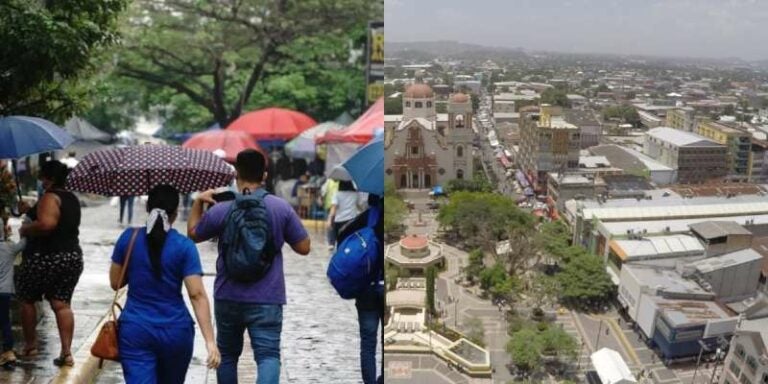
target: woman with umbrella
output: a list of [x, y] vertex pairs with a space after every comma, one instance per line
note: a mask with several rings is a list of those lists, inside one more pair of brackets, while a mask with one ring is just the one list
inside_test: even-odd
[[29, 240], [23, 255], [23, 260], [16, 277], [16, 294], [21, 302], [21, 317], [25, 346], [22, 357], [30, 357], [37, 354], [37, 336], [35, 330], [37, 321], [35, 302], [45, 299], [49, 301], [57, 322], [61, 344], [60, 355], [52, 361], [56, 366], [72, 366], [74, 362], [70, 350], [74, 329], [74, 317], [70, 304], [75, 287], [83, 270], [83, 256], [79, 241], [79, 230], [81, 215], [80, 205], [76, 196], [64, 188], [69, 169], [59, 161], [49, 161], [41, 166], [40, 177], [45, 192], [36, 206], [31, 209], [20, 203], [23, 212], [32, 220], [23, 224], [18, 233]]

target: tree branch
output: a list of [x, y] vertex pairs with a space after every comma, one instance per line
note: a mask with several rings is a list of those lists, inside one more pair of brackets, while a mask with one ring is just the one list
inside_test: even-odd
[[153, 73], [128, 66], [124, 64], [120, 64], [118, 67], [118, 74], [124, 76], [133, 78], [169, 87], [184, 95], [188, 96], [192, 101], [208, 109], [210, 112], [215, 114], [215, 108], [211, 102], [202, 95], [196, 92], [182, 83]]

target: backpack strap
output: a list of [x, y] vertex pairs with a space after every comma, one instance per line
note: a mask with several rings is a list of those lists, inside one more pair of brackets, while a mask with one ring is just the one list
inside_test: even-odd
[[379, 204], [372, 206], [369, 207], [368, 214], [368, 219], [367, 226], [371, 228], [375, 228], [379, 220], [381, 213], [381, 208]]

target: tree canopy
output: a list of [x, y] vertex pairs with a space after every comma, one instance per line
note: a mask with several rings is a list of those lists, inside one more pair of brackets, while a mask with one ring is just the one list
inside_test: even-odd
[[407, 213], [407, 208], [401, 197], [399, 196], [393, 183], [390, 179], [385, 182], [384, 209], [384, 228], [386, 236], [397, 238], [402, 231], [402, 224]]
[[363, 47], [367, 37], [367, 21], [380, 18], [382, 12], [380, 3], [361, 0], [302, 0], [217, 2], [176, 0], [138, 0], [133, 2], [125, 28], [123, 46], [112, 58], [116, 77], [131, 80], [134, 85], [144, 89], [142, 104], [166, 106], [160, 112], [168, 127], [186, 130], [202, 129], [215, 121], [224, 127], [247, 111], [269, 106], [276, 106], [300, 110], [319, 120], [330, 120], [347, 110], [361, 109], [365, 88]]
[[556, 275], [557, 280], [560, 286], [560, 297], [563, 302], [570, 305], [583, 307], [588, 306], [594, 306], [610, 299], [615, 292], [615, 288], [605, 269], [605, 265], [601, 259], [582, 250], [579, 254], [575, 256], [564, 266], [562, 271]]
[[542, 92], [541, 97], [541, 102], [547, 104], [568, 108], [570, 107], [570, 103], [567, 97], [567, 91], [562, 88], [548, 88]]
[[0, 3], [0, 35], [2, 39], [0, 46], [0, 115], [28, 115], [42, 117], [62, 122], [75, 113], [81, 112], [87, 105], [90, 88], [87, 80], [94, 67], [92, 57], [102, 49], [116, 42], [118, 38], [117, 28], [118, 18], [127, 5], [127, 0], [105, 0], [97, 2], [89, 0], [43, 1], [7, 0]]

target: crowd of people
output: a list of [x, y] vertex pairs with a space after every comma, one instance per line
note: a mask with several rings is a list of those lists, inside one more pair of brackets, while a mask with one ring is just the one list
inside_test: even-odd
[[[146, 206], [148, 218], [145, 226], [125, 229], [115, 244], [109, 276], [112, 288], [128, 287], [125, 307], [119, 319], [119, 346], [124, 377], [127, 383], [183, 383], [193, 352], [194, 322], [183, 300], [182, 285], [186, 290], [208, 351], [207, 366], [215, 370], [219, 383], [238, 383], [237, 366], [243, 349], [244, 333], [248, 332], [258, 371], [258, 384], [279, 383], [281, 365], [280, 342], [286, 293], [282, 248], [285, 243], [298, 255], [308, 255], [311, 249], [310, 238], [294, 208], [285, 200], [273, 194], [260, 195], [268, 179], [268, 159], [258, 151], [246, 150], [237, 155], [235, 200], [221, 201], [214, 191], [201, 192], [194, 198], [188, 211], [186, 235], [171, 228], [179, 214], [180, 192], [170, 185], [157, 185], [149, 192]], [[0, 248], [0, 327], [2, 331], [3, 351], [0, 361], [7, 368], [12, 368], [17, 358], [8, 315], [11, 294], [19, 300], [24, 342], [20, 358], [32, 358], [38, 353], [36, 303], [44, 299], [48, 301], [55, 315], [60, 337], [60, 353], [52, 362], [57, 366], [74, 366], [71, 347], [75, 323], [70, 303], [83, 267], [83, 254], [79, 242], [81, 208], [77, 197], [65, 188], [68, 167], [59, 161], [50, 161], [42, 165], [39, 175], [44, 191], [33, 208], [19, 202], [19, 210], [26, 215], [19, 232], [20, 241], [12, 243], [7, 213], [3, 218]], [[371, 206], [381, 210], [382, 199], [377, 196], [358, 193], [350, 181], [325, 181], [322, 203], [329, 211], [328, 245], [333, 247], [367, 224]], [[383, 249], [379, 249], [380, 267], [371, 283], [356, 296], [361, 350], [360, 363], [364, 384], [383, 383], [382, 372], [376, 366], [375, 358], [384, 308], [383, 269]], [[227, 260], [241, 248], [250, 249], [256, 243], [261, 244], [259, 250], [269, 259], [263, 274], [254, 279], [241, 280], [228, 268]], [[213, 297], [214, 331], [209, 298], [202, 281], [203, 271], [196, 243], [219, 238]], [[241, 208], [240, 200], [252, 195], [259, 195], [267, 225], [264, 234], [250, 226], [233, 227], [240, 223], [233, 215]], [[120, 220], [123, 221], [123, 208], [128, 208], [128, 224], [132, 219], [132, 198], [121, 198]], [[375, 234], [383, 245], [383, 216], [379, 214]], [[21, 250], [22, 261], [14, 276], [13, 260]], [[258, 210], [245, 211], [242, 219], [255, 220]], [[119, 280], [124, 267], [127, 273], [124, 281]]]

